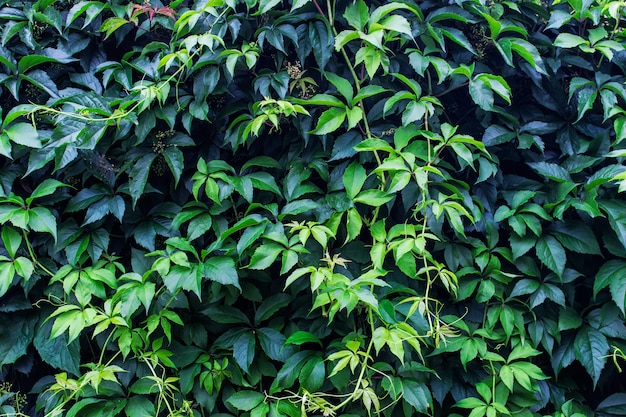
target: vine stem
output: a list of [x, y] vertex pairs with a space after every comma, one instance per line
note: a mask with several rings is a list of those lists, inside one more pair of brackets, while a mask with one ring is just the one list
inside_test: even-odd
[[372, 309], [370, 307], [368, 310], [368, 320], [372, 329], [372, 337], [369, 342], [365, 354], [364, 360], [362, 363], [360, 372], [358, 378], [356, 382], [354, 391], [343, 401], [339, 404], [333, 407], [334, 410], [338, 410], [345, 406], [353, 401], [360, 386], [363, 380], [365, 375], [365, 371], [369, 368], [368, 363], [370, 356], [371, 351], [373, 347], [374, 342], [373, 335], [374, 325]]
[[[313, 0], [315, 7], [331, 29], [332, 32], [335, 37], [338, 35], [337, 29], [335, 28], [333, 16], [334, 14], [330, 0], [327, 0], [328, 17], [326, 16], [316, 0]], [[340, 46], [340, 51], [346, 63], [350, 73], [354, 81], [357, 94], [361, 91], [361, 80], [357, 74], [347, 53], [344, 46]], [[366, 139], [371, 139], [373, 138], [367, 117], [366, 110], [362, 99], [357, 103], [363, 114], [363, 126], [365, 130]], [[381, 182], [381, 191], [385, 191], [387, 181], [384, 171], [379, 174]], [[380, 206], [378, 206], [374, 209], [370, 224], [373, 224], [379, 216]], [[373, 151], [378, 166], [382, 165], [382, 160], [378, 150]]]
[[40, 262], [38, 260], [34, 252], [31, 244], [27, 234], [25, 230], [22, 230], [29, 254], [30, 257], [34, 264], [36, 265], [51, 277], [56, 275], [52, 272]]

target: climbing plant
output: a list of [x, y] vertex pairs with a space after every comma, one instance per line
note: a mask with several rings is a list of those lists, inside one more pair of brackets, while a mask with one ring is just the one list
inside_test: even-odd
[[144, 1], [3, 0], [0, 11], [0, 416], [385, 416], [626, 416], [626, 387], [621, 373], [626, 357], [626, 189], [625, 3], [620, 0], [513, 1], [215, 0]]

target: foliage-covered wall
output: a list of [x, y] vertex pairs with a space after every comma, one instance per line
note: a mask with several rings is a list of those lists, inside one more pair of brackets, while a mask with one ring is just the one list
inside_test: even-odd
[[363, 416], [368, 415], [557, 416], [626, 415], [626, 383], [620, 374], [626, 348], [626, 202], [619, 190], [626, 187], [625, 152], [625, 6], [622, 0], [513, 1], [179, 0], [136, 4], [123, 1], [0, 1], [0, 228], [0, 414], [11, 416]]

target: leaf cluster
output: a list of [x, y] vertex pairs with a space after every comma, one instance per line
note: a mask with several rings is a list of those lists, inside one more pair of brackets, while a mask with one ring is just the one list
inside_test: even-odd
[[152, 0], [137, 4], [119, 0], [0, 0], [0, 366], [0, 415], [63, 416], [389, 416], [393, 415], [563, 417], [626, 415], [626, 387], [620, 375], [626, 358], [626, 168], [625, 16], [622, 0], [491, 1], [237, 0]]

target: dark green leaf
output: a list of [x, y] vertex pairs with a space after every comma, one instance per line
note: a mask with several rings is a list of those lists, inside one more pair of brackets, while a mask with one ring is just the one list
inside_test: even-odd
[[292, 300], [292, 298], [289, 294], [279, 293], [270, 296], [264, 300], [258, 308], [255, 313], [254, 321], [256, 325], [260, 324], [261, 322], [270, 318], [279, 310], [289, 305]]
[[549, 236], [541, 236], [537, 241], [536, 252], [539, 259], [544, 265], [556, 273], [560, 277], [562, 276], [565, 268], [566, 259], [566, 255], [562, 245], [553, 237], [548, 235]]
[[250, 366], [254, 360], [256, 348], [256, 337], [252, 330], [250, 330], [239, 335], [235, 340], [233, 346], [233, 357], [244, 372], [248, 372]]
[[21, 313], [8, 315], [4, 313], [0, 315], [0, 330], [3, 336], [0, 340], [0, 366], [12, 364], [27, 353], [27, 348], [32, 342], [35, 332], [35, 326], [37, 321], [37, 317], [33, 315], [28, 315]]
[[554, 235], [565, 248], [578, 253], [589, 254], [600, 254], [600, 249], [595, 235], [589, 226], [581, 222], [571, 222], [567, 223], [557, 224], [554, 230]]
[[261, 403], [265, 400], [265, 396], [261, 393], [249, 390], [242, 390], [230, 396], [226, 401], [234, 407], [239, 410], [245, 411], [249, 411]]
[[322, 386], [325, 380], [326, 376], [325, 364], [321, 357], [317, 357], [309, 360], [302, 368], [299, 378], [299, 381], [302, 387], [310, 392], [315, 392]]
[[574, 342], [574, 348], [576, 359], [582, 364], [593, 381], [594, 388], [596, 386], [607, 361], [607, 356], [609, 352], [610, 346], [605, 336], [599, 331], [588, 326], [584, 326], [579, 329]]

